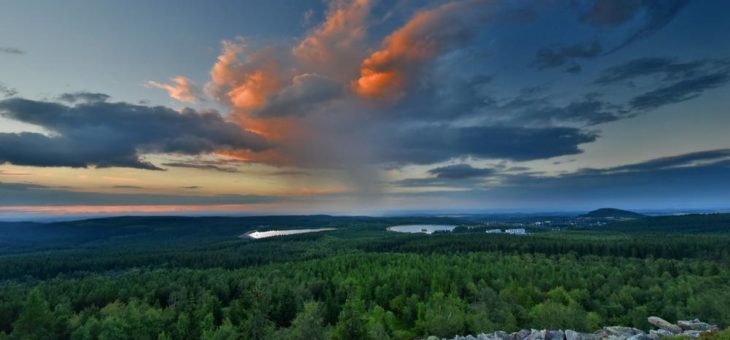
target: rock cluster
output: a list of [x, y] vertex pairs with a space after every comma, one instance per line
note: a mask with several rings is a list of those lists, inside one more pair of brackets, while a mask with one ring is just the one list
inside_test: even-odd
[[[608, 326], [592, 333], [584, 333], [571, 330], [546, 330], [526, 329], [511, 333], [500, 331], [492, 333], [484, 333], [473, 336], [457, 336], [452, 339], [456, 340], [600, 340], [604, 339], [611, 340], [657, 340], [663, 337], [680, 336], [693, 338], [697, 338], [702, 334], [708, 332], [714, 332], [719, 330], [719, 326], [708, 324], [697, 319], [691, 320], [681, 320], [674, 324], [667, 321], [659, 317], [652, 316], [648, 318], [648, 322], [657, 328], [651, 330], [647, 333], [637, 328], [620, 326]], [[429, 337], [428, 340], [438, 340], [438, 337]]]

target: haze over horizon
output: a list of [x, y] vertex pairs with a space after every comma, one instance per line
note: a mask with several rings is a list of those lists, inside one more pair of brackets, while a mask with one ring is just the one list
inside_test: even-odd
[[730, 111], [729, 1], [579, 0], [575, 1], [401, 0], [223, 1], [213, 4], [190, 0], [170, 3], [139, 1], [93, 3], [75, 0], [61, 2], [47, 0], [0, 3], [0, 218], [15, 217], [155, 214], [260, 214], [299, 213], [382, 214], [398, 211], [584, 211], [607, 206], [635, 210], [725, 210], [730, 208]]

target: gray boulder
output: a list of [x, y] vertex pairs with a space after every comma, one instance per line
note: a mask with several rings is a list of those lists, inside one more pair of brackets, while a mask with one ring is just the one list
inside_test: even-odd
[[566, 330], [565, 333], [565, 339], [568, 340], [583, 340], [582, 336], [581, 338], [581, 333], [571, 330]]
[[507, 332], [501, 331], [497, 331], [493, 333], [492, 338], [502, 340], [512, 340], [512, 337]]
[[564, 338], [564, 332], [561, 330], [548, 330], [546, 331], [545, 332], [545, 340], [563, 340]]
[[529, 340], [545, 340], [545, 331], [541, 330], [531, 329], [530, 333], [527, 337], [526, 339]]
[[663, 329], [660, 329], [656, 330], [651, 330], [650, 332], [650, 336], [663, 337], [665, 337], [674, 336], [675, 334], [669, 331]]
[[527, 338], [531, 333], [531, 331], [530, 330], [522, 329], [521, 331], [515, 332], [511, 334], [512, 338], [516, 340], [523, 340]]
[[630, 336], [625, 339], [629, 340], [655, 340], [655, 338], [647, 334], [643, 333], [639, 334], [638, 334]]
[[701, 322], [698, 318], [693, 320], [681, 320], [677, 322], [677, 325], [683, 330], [708, 331], [712, 331], [719, 330], [718, 326], [709, 324], [704, 322]]
[[651, 316], [647, 319], [650, 324], [651, 324], [658, 328], [666, 330], [675, 334], [678, 334], [682, 332], [682, 329], [678, 326], [667, 321], [659, 317], [655, 316]]
[[606, 326], [602, 330], [607, 336], [611, 336], [611, 335], [625, 338], [636, 335], [645, 334], [643, 331], [636, 328], [631, 327], [619, 326]]

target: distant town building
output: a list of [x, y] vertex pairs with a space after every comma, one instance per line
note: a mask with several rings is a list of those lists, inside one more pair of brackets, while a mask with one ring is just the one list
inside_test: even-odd
[[525, 235], [527, 234], [526, 229], [522, 228], [517, 228], [515, 229], [506, 229], [505, 232], [506, 233], [514, 235]]
[[500, 229], [490, 229], [485, 231], [487, 232], [485, 233], [492, 234], [497, 234], [502, 233], [502, 230]]

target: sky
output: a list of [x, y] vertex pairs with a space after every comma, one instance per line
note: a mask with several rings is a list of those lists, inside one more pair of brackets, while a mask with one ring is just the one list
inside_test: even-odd
[[165, 214], [285, 214], [289, 213], [384, 214], [408, 211], [429, 212], [578, 211], [609, 206], [634, 210], [691, 209], [722, 210], [730, 208], [730, 24], [730, 2], [719, 0], [393, 0], [144, 1], [119, 2], [33, 0], [0, 2], [0, 218], [68, 215]]

